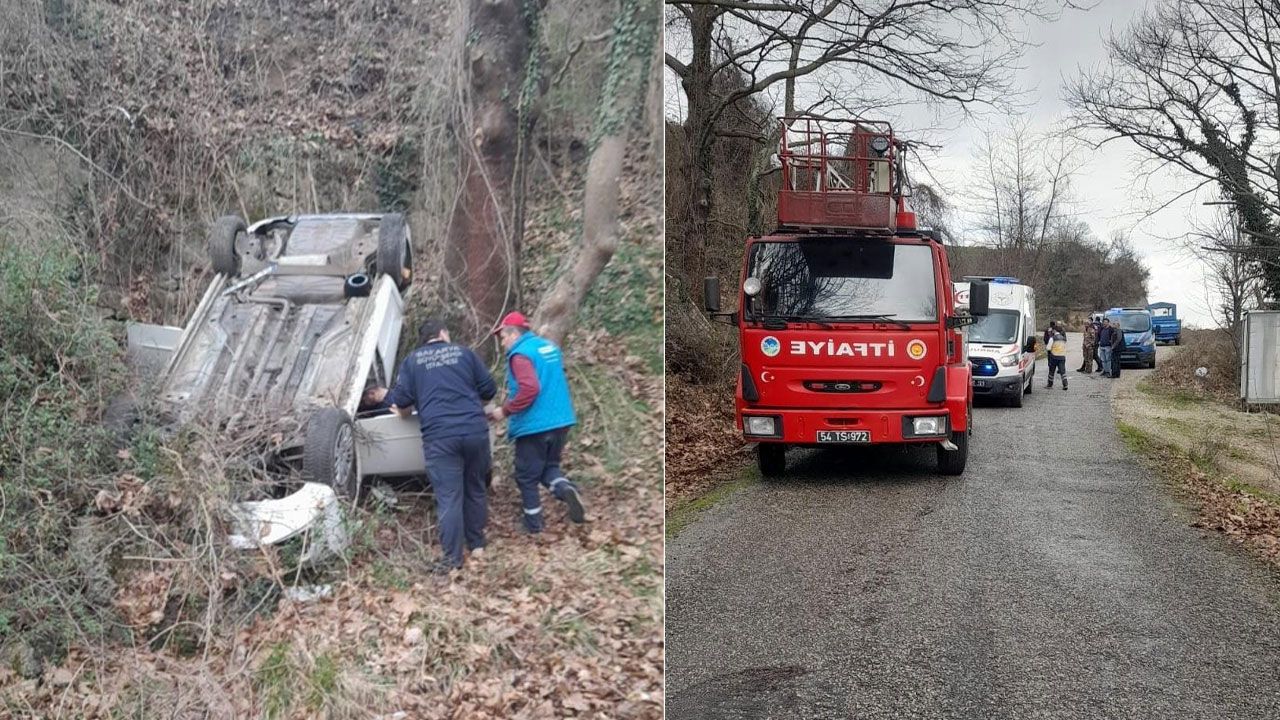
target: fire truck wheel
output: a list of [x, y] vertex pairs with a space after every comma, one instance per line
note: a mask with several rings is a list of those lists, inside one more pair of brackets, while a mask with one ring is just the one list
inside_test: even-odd
[[967, 461], [969, 438], [969, 431], [960, 432], [952, 432], [950, 441], [958, 448], [953, 451], [946, 450], [940, 443], [937, 447], [937, 464], [938, 470], [941, 474], [954, 476], [963, 474]]
[[782, 475], [785, 470], [786, 459], [785, 455], [786, 449], [785, 445], [780, 443], [758, 443], [757, 448], [757, 457], [759, 470], [764, 477], [776, 477]]

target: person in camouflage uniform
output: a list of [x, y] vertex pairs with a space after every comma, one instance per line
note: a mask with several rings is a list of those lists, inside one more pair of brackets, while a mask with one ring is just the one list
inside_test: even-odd
[[1083, 352], [1083, 357], [1082, 366], [1078, 368], [1078, 372], [1089, 374], [1093, 373], [1092, 367], [1097, 347], [1098, 327], [1094, 317], [1090, 317], [1084, 327]]

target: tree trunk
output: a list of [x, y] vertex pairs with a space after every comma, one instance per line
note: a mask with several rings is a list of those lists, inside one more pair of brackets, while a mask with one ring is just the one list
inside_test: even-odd
[[678, 290], [691, 299], [705, 272], [705, 259], [712, 205], [713, 172], [712, 83], [712, 33], [719, 10], [712, 6], [699, 5], [692, 10], [691, 32], [692, 52], [687, 76], [681, 80], [689, 105], [685, 128], [686, 140], [689, 144], [689, 187], [685, 196], [691, 205], [689, 216], [692, 222], [684, 231], [682, 259], [677, 278], [684, 286]]
[[522, 188], [517, 185], [521, 155], [521, 103], [527, 108], [538, 79], [531, 76], [530, 53], [538, 38], [534, 37], [542, 2], [522, 0], [470, 0], [468, 8], [465, 66], [467, 73], [467, 142], [460, 192], [447, 233], [446, 269], [470, 307], [465, 334], [486, 329], [519, 301], [519, 246], [521, 230], [517, 209]]
[[543, 298], [535, 315], [538, 333], [561, 345], [575, 323], [578, 309], [596, 279], [617, 250], [619, 242], [618, 207], [620, 180], [627, 141], [621, 136], [609, 136], [601, 140], [592, 154], [588, 169], [583, 203], [584, 211], [582, 245], [566, 271], [560, 273], [554, 286]]
[[620, 231], [618, 213], [620, 183], [627, 146], [627, 130], [637, 109], [642, 107], [658, 20], [657, 3], [652, 0], [623, 0], [620, 14], [614, 25], [608, 70], [597, 109], [594, 132], [596, 140], [588, 167], [583, 204], [582, 246], [569, 261], [562, 264], [556, 283], [542, 300], [534, 316], [540, 334], [562, 344], [575, 322], [577, 311], [596, 279], [618, 249]]

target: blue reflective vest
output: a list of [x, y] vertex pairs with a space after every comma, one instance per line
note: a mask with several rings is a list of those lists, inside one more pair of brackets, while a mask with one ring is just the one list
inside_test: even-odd
[[510, 358], [518, 354], [529, 358], [537, 374], [540, 390], [531, 406], [509, 417], [508, 435], [511, 439], [575, 425], [576, 420], [560, 349], [552, 342], [528, 330], [507, 353], [507, 384], [509, 397], [515, 397], [519, 390], [517, 381], [510, 368]]

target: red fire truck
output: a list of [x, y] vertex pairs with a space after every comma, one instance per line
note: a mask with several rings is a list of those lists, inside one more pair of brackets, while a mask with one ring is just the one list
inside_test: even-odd
[[960, 475], [966, 466], [972, 417], [971, 368], [967, 358], [964, 327], [987, 313], [988, 289], [982, 282], [971, 285], [969, 306], [957, 308], [945, 248], [933, 231], [919, 228], [906, 202], [907, 182], [901, 161], [903, 148], [887, 122], [781, 118], [780, 160], [782, 184], [778, 200], [778, 229], [770, 235], [748, 239], [739, 289], [739, 312], [720, 313], [719, 279], [710, 276], [704, 283], [704, 303], [713, 317], [738, 326], [742, 366], [736, 393], [736, 420], [746, 440], [757, 443], [759, 468], [766, 477], [784, 473], [787, 448], [880, 443], [931, 443], [936, 445], [939, 473]]

